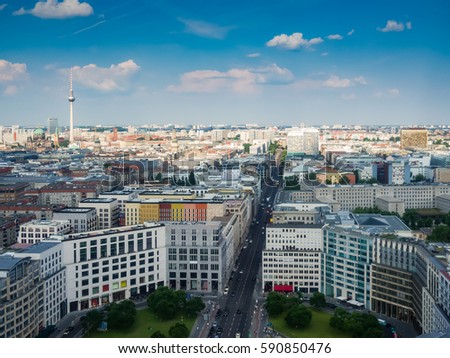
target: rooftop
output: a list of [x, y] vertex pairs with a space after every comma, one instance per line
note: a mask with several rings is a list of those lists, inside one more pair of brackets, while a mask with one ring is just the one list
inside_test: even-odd
[[273, 229], [282, 228], [312, 228], [310, 229], [318, 228], [322, 228], [323, 226], [323, 224], [312, 224], [292, 223], [282, 223], [280, 224], [269, 224], [268, 223], [267, 228], [275, 228]]
[[0, 271], [5, 271], [10, 270], [24, 258], [17, 258], [7, 254], [3, 254], [5, 255], [0, 255]]
[[47, 242], [40, 242], [22, 250], [21, 253], [30, 254], [42, 253], [60, 244], [60, 242], [51, 242], [45, 241]]
[[85, 213], [96, 210], [95, 208], [87, 208], [71, 207], [68, 207], [55, 211], [55, 213]]
[[80, 203], [110, 203], [118, 200], [114, 198], [87, 198], [82, 200], [81, 199]]

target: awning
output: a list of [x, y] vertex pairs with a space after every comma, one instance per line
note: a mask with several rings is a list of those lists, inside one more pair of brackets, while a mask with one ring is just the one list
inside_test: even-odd
[[336, 298], [337, 300], [342, 301], [347, 301], [347, 296], [340, 296]]
[[274, 291], [283, 292], [292, 292], [294, 291], [294, 287], [291, 285], [274, 285]]
[[348, 303], [352, 305], [360, 307], [364, 306], [364, 303], [358, 302], [360, 301], [353, 300], [349, 300]]

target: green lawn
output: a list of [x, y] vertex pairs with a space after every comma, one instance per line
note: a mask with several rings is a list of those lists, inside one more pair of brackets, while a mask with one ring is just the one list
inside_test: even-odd
[[[168, 332], [169, 328], [174, 324], [181, 321], [181, 316], [175, 319], [167, 321], [161, 321], [152, 313], [147, 309], [140, 310], [137, 310], [136, 321], [130, 329], [121, 331], [117, 330], [110, 330], [103, 332], [97, 331], [87, 337], [92, 338], [149, 338], [155, 331], [159, 330], [167, 337], [169, 337]], [[183, 317], [183, 323], [191, 330], [195, 322], [195, 318], [189, 318]]]
[[417, 213], [418, 214], [422, 216], [445, 216], [446, 214], [446, 213], [435, 208], [431, 208], [429, 209], [414, 209]]
[[289, 327], [284, 320], [287, 312], [282, 313], [278, 316], [270, 317], [270, 322], [272, 322], [274, 329], [284, 335], [290, 338], [349, 338], [349, 336], [344, 333], [329, 326], [329, 320], [331, 316], [329, 313], [319, 310], [311, 308], [312, 314], [312, 319], [310, 325], [303, 329], [297, 329]]

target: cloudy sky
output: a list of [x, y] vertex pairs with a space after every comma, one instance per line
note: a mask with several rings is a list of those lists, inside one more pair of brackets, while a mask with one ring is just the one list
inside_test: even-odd
[[68, 104], [69, 74], [72, 67], [75, 98], [75, 125], [101, 124], [108, 125], [179, 123], [184, 124], [235, 124], [239, 123], [280, 124], [413, 124], [450, 124], [450, 20], [450, 2], [446, 0], [369, 1], [353, 0], [238, 0], [118, 0], [0, 0], [0, 125], [46, 125], [47, 117], [58, 117], [61, 125], [68, 124]]

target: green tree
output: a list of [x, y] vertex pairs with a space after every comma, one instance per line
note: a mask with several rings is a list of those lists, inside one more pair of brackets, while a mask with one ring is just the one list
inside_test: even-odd
[[271, 315], [278, 315], [284, 311], [284, 309], [286, 301], [286, 296], [281, 294], [277, 292], [270, 292], [267, 297], [265, 305], [266, 309], [270, 316]]
[[90, 333], [96, 330], [100, 325], [103, 319], [103, 313], [99, 310], [95, 309], [87, 312], [83, 321], [82, 322], [82, 326], [84, 330], [86, 333]]
[[205, 308], [205, 304], [204, 303], [200, 297], [194, 297], [187, 301], [184, 308], [185, 315], [188, 317], [196, 317], [196, 316], [199, 312]]
[[320, 292], [317, 291], [313, 293], [313, 295], [310, 299], [310, 304], [315, 307], [318, 308], [322, 308], [326, 306], [326, 299], [324, 294]]
[[107, 321], [110, 328], [115, 329], [125, 329], [129, 328], [134, 324], [136, 317], [136, 308], [134, 302], [129, 300], [125, 300], [118, 303], [111, 303], [108, 309], [108, 317]]
[[249, 143], [244, 143], [243, 145], [244, 149], [244, 153], [250, 153], [250, 148], [251, 144]]
[[151, 336], [151, 338], [166, 338], [166, 336], [159, 330], [155, 331]]
[[184, 291], [176, 291], [169, 288], [165, 286], [161, 286], [154, 292], [148, 296], [147, 300], [147, 304], [149, 308], [155, 315], [164, 320], [172, 319], [173, 318], [184, 309], [186, 301], [186, 295]]
[[309, 309], [302, 305], [298, 305], [296, 306], [291, 308], [287, 313], [285, 320], [288, 325], [295, 328], [303, 328], [309, 325], [311, 321], [312, 317], [312, 313]]
[[330, 319], [329, 323], [331, 327], [340, 330], [349, 334], [354, 338], [368, 338], [383, 337], [383, 331], [377, 320], [375, 316], [365, 313], [354, 312], [351, 314], [345, 310], [341, 308], [336, 308], [334, 315]]
[[432, 234], [428, 237], [428, 241], [433, 242], [450, 242], [450, 227], [446, 225], [439, 225], [433, 229]]
[[190, 333], [189, 330], [184, 323], [175, 323], [174, 325], [169, 328], [169, 336], [173, 338], [188, 338]]
[[420, 174], [418, 174], [415, 176], [414, 176], [413, 180], [410, 181], [415, 182], [421, 182], [426, 180], [425, 176], [419, 173]]
[[329, 323], [331, 327], [342, 331], [345, 331], [346, 325], [346, 320], [348, 319], [349, 315], [349, 313], [344, 309], [339, 307], [335, 309], [334, 314], [330, 319]]
[[160, 173], [158, 173], [155, 178], [155, 180], [156, 180], [160, 182], [162, 182], [162, 174]]

